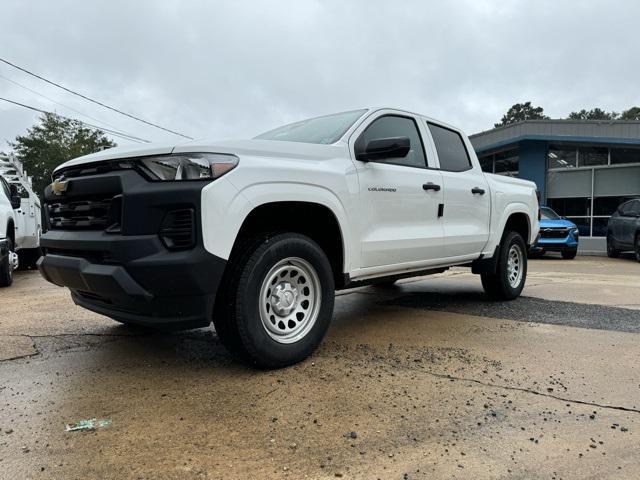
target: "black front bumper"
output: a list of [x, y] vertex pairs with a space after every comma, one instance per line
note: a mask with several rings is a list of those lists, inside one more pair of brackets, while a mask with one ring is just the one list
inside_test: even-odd
[[[69, 193], [82, 199], [84, 181], [93, 188], [103, 179], [121, 184], [118, 195], [122, 213], [120, 230], [115, 233], [93, 229], [72, 230], [61, 228], [49, 230], [40, 240], [46, 254], [37, 263], [43, 278], [57, 285], [69, 287], [75, 304], [126, 323], [140, 324], [165, 329], [185, 329], [206, 326], [211, 322], [216, 293], [227, 261], [209, 253], [203, 246], [200, 218], [200, 193], [205, 182], [172, 182], [168, 184], [149, 182], [133, 170], [71, 179]], [[177, 209], [193, 209], [193, 245], [188, 248], [174, 249], [169, 247], [160, 234], [167, 216]], [[50, 199], [51, 193], [48, 189], [44, 197]]]

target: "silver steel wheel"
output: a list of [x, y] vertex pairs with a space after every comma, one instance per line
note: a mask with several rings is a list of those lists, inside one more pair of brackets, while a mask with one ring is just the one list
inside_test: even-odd
[[19, 265], [19, 258], [17, 253], [10, 250], [9, 255], [9, 269], [11, 276], [13, 271], [13, 270], [17, 270]]
[[513, 288], [517, 288], [520, 284], [523, 274], [523, 268], [524, 257], [523, 252], [519, 245], [513, 243], [509, 250], [507, 262], [507, 273], [509, 285]]
[[301, 258], [291, 257], [280, 261], [267, 273], [261, 287], [259, 301], [259, 311], [262, 324], [269, 336], [277, 342], [285, 344], [293, 343], [305, 337], [312, 328], [318, 317], [322, 295], [319, 278], [313, 266]]

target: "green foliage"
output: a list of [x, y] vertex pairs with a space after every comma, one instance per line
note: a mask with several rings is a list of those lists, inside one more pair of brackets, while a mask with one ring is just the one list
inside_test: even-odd
[[42, 196], [45, 187], [52, 182], [51, 174], [56, 167], [67, 160], [116, 146], [102, 131], [87, 128], [79, 121], [63, 118], [55, 114], [45, 113], [40, 118], [38, 123], [28, 130], [25, 136], [17, 136], [15, 141], [10, 144], [16, 155], [22, 162], [29, 175], [33, 177], [33, 187], [35, 192]]
[[633, 120], [640, 121], [640, 107], [635, 106], [637, 107], [632, 107], [627, 110], [623, 111], [620, 115], [619, 119], [622, 120]]
[[500, 123], [495, 124], [496, 127], [507, 125], [527, 120], [540, 119], [546, 119], [550, 118], [544, 115], [544, 111], [542, 107], [534, 107], [529, 100], [528, 102], [522, 103], [518, 103], [513, 105], [502, 118]]
[[620, 113], [612, 111], [611, 112], [607, 112], [599, 108], [594, 108], [588, 111], [583, 109], [578, 112], [571, 112], [568, 117], [569, 119], [578, 120], [640, 120], [640, 107], [632, 107]]
[[571, 112], [568, 117], [568, 119], [577, 120], [614, 120], [618, 118], [620, 114], [614, 111], [608, 112], [596, 107], [588, 111], [584, 109], [577, 112]]

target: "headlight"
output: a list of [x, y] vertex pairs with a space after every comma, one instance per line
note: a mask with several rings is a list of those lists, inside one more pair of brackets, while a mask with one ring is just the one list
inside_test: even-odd
[[578, 236], [579, 234], [579, 230], [576, 226], [575, 228], [571, 229], [571, 233], [575, 236]]
[[155, 179], [165, 181], [216, 179], [236, 167], [239, 161], [238, 157], [228, 154], [198, 153], [182, 153], [180, 154], [152, 157], [141, 159], [141, 163], [149, 174]]

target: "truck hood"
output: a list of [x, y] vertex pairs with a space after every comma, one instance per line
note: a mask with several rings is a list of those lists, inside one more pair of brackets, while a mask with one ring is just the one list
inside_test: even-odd
[[121, 147], [116, 147], [70, 160], [57, 167], [54, 172], [70, 167], [99, 162], [114, 160], [175, 153], [186, 153], [201, 152], [234, 154], [238, 156], [293, 158], [303, 160], [328, 160], [346, 154], [346, 144], [327, 145], [268, 140], [253, 140], [227, 140], [215, 141], [197, 140], [176, 145], [150, 144]]

